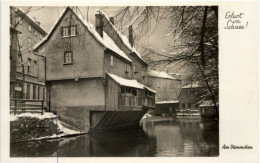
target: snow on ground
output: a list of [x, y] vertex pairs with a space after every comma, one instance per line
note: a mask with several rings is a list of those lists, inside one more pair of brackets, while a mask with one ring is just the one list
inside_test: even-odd
[[13, 121], [18, 120], [18, 117], [12, 114], [10, 116], [10, 121]]
[[[81, 132], [73, 130], [72, 130], [63, 126], [59, 120], [57, 121], [57, 125], [61, 132], [62, 130], [63, 133], [59, 135], [61, 136], [74, 134], [77, 134]], [[56, 120], [54, 120], [55, 125], [56, 124]]]
[[10, 117], [10, 121], [15, 121], [19, 119], [20, 118], [24, 117], [28, 117], [37, 118], [41, 120], [46, 119], [51, 119], [56, 118], [53, 121], [57, 126], [60, 132], [61, 130], [62, 134], [54, 134], [51, 136], [46, 136], [33, 139], [34, 140], [50, 139], [55, 138], [60, 138], [62, 136], [66, 136], [75, 134], [79, 134], [81, 132], [73, 130], [72, 130], [63, 126], [60, 121], [56, 119], [58, 117], [52, 113], [45, 112], [43, 115], [39, 114], [25, 113], [20, 114], [16, 115], [11, 114]]
[[43, 115], [39, 114], [28, 113], [24, 113], [15, 115], [11, 114], [10, 117], [10, 121], [14, 121], [21, 117], [28, 117], [37, 118], [41, 120], [48, 118], [56, 118], [56, 115], [52, 114], [54, 113], [49, 113], [45, 112]]

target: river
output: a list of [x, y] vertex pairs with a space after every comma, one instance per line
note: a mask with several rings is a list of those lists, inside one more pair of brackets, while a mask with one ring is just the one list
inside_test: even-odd
[[130, 157], [128, 156], [137, 157], [166, 157], [164, 156], [176, 157], [219, 156], [219, 129], [218, 122], [213, 120], [202, 121], [200, 117], [182, 118], [162, 117], [156, 116], [154, 117], [149, 117], [142, 119], [139, 126], [137, 126], [117, 131], [102, 133], [90, 135], [88, 134], [75, 137], [66, 138], [55, 140], [47, 140], [18, 143], [12, 143], [10, 146], [10, 156], [13, 157], [87, 157]]

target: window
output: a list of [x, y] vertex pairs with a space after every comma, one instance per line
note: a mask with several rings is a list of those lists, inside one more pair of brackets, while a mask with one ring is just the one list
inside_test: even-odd
[[28, 62], [27, 67], [28, 65], [28, 69], [27, 73], [30, 74], [31, 61], [30, 57], [29, 59], [28, 57]]
[[76, 36], [76, 26], [72, 26], [71, 28], [70, 35], [72, 36]]
[[110, 66], [113, 67], [113, 56], [111, 54], [110, 59]]
[[165, 90], [167, 87], [167, 83], [165, 81], [164, 86]]
[[141, 71], [142, 77], [145, 77], [144, 71], [142, 67]]
[[37, 32], [38, 31], [34, 30], [34, 35], [37, 36]]
[[36, 99], [36, 85], [33, 85], [33, 99]]
[[27, 87], [26, 96], [27, 99], [30, 99], [30, 84], [27, 83]]
[[34, 61], [34, 75], [37, 75], [38, 70], [37, 72], [38, 69], [37, 68], [37, 61]]
[[137, 69], [136, 71], [136, 66], [134, 62], [133, 64], [133, 71], [134, 73], [138, 73]]
[[38, 86], [38, 95], [37, 99], [40, 99], [40, 88], [42, 87]]
[[204, 107], [202, 108], [201, 109], [202, 114], [203, 113], [207, 112], [206, 111]]
[[32, 30], [32, 28], [29, 24], [29, 32], [33, 31]]
[[157, 86], [159, 89], [160, 87], [160, 83], [158, 81]]
[[182, 108], [185, 108], [185, 103], [182, 103]]
[[125, 65], [125, 72], [128, 73], [127, 64], [126, 62]]
[[62, 27], [61, 29], [62, 37], [76, 36], [77, 34], [77, 28], [76, 27], [78, 26], [70, 26], [68, 27]]
[[68, 37], [69, 35], [69, 28], [67, 27], [63, 27], [62, 30], [63, 30], [62, 37]]
[[191, 103], [188, 103], [188, 108], [191, 108]]
[[64, 52], [64, 64], [69, 64], [73, 63], [73, 53], [70, 51], [66, 51], [68, 52]]
[[46, 99], [45, 96], [45, 88], [43, 88], [43, 95], [42, 99], [45, 100]]

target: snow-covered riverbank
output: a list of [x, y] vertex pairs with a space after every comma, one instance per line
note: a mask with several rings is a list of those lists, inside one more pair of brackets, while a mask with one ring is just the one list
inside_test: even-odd
[[64, 127], [60, 121], [58, 120], [57, 116], [52, 113], [45, 113], [42, 115], [38, 114], [26, 113], [21, 113], [23, 114], [14, 115], [10, 115], [10, 128], [11, 142], [28, 141], [32, 140], [51, 139], [58, 138], [71, 135], [80, 134], [80, 132]]

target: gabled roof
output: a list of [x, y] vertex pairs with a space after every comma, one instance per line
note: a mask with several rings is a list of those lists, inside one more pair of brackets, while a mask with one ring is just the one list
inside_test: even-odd
[[173, 79], [177, 79], [169, 75], [163, 71], [158, 72], [160, 71], [150, 70], [148, 73], [149, 76], [158, 77], [158, 78]]
[[86, 28], [97, 41], [106, 48], [111, 50], [119, 55], [123, 58], [130, 62], [132, 62], [130, 58], [121, 50], [120, 49], [110, 37], [104, 32], [103, 33], [103, 37], [101, 37], [95, 29], [94, 25], [89, 22], [88, 22], [85, 20], [83, 20], [82, 16], [76, 14], [70, 7], [66, 7], [62, 13], [61, 17], [59, 18], [51, 29], [49, 33], [46, 37], [44, 37], [42, 41], [37, 44], [33, 49], [35, 51], [40, 47], [46, 42], [47, 42], [58, 25], [61, 21], [64, 16], [65, 16], [66, 12], [70, 10], [75, 16], [75, 17], [79, 19], [80, 21]]
[[40, 30], [41, 34], [47, 35], [47, 34], [43, 28], [39, 25], [38, 24], [35, 20], [35, 19], [31, 17], [28, 13], [26, 13], [20, 8], [13, 7], [18, 10], [16, 11], [21, 13], [19, 14], [21, 14], [27, 17], [28, 19], [26, 20], [28, 20], [35, 25], [33, 26], [36, 27]]
[[[198, 106], [201, 107], [214, 106], [214, 104], [213, 100], [206, 100], [208, 101], [204, 101]], [[218, 106], [218, 102], [216, 105]]]
[[140, 60], [147, 65], [148, 65], [144, 59], [143, 59], [141, 55], [135, 48], [136, 47], [132, 47], [127, 37], [123, 34], [117, 29], [116, 28], [110, 21], [108, 16], [103, 12], [99, 11], [100, 13], [104, 15], [107, 20], [114, 29], [115, 33], [116, 31], [118, 35], [121, 40], [128, 49], [133, 53], [135, 53]]

